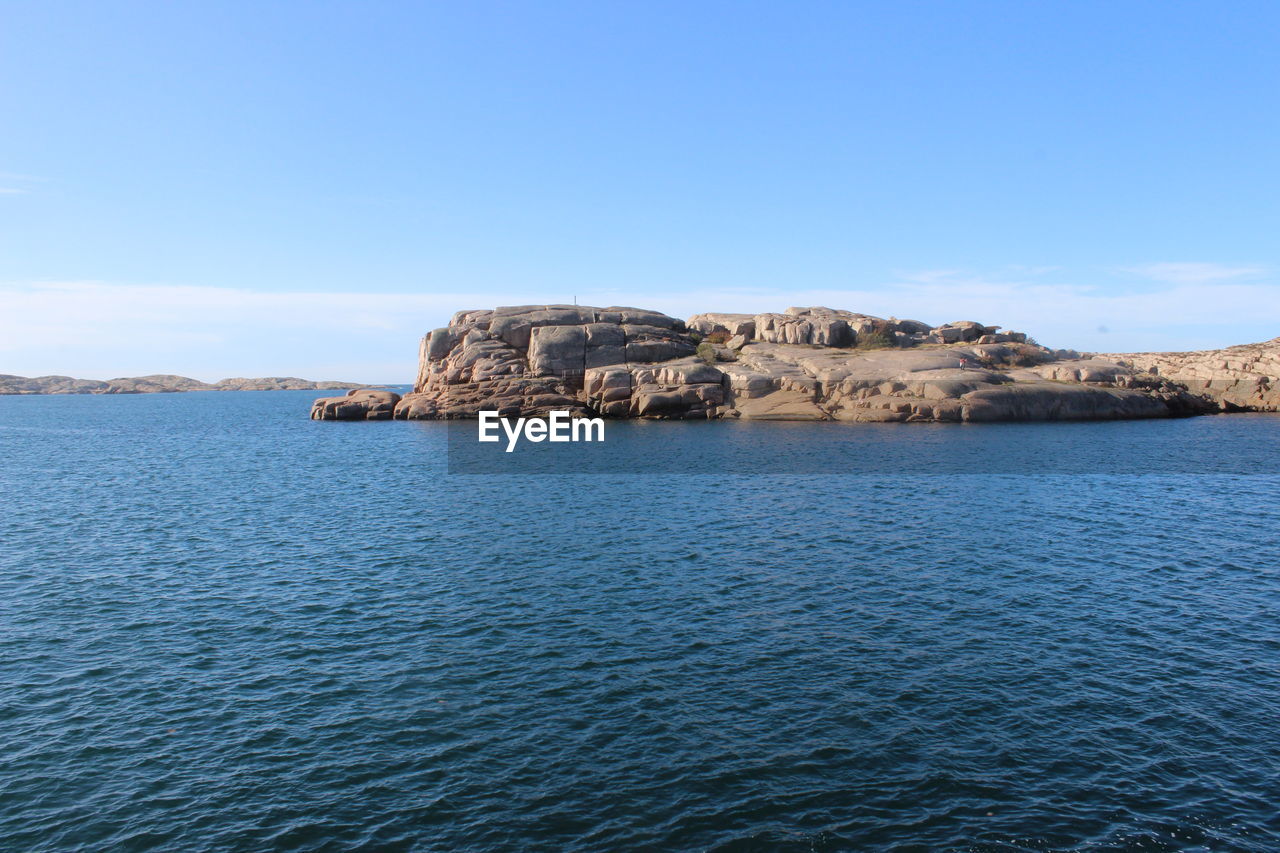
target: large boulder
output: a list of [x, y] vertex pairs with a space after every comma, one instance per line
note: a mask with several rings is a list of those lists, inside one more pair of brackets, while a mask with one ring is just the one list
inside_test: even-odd
[[695, 315], [688, 320], [686, 324], [689, 329], [698, 332], [703, 335], [719, 334], [728, 337], [742, 335], [748, 340], [754, 337], [755, 331], [755, 316], [748, 314], [715, 313], [705, 313]]
[[721, 371], [698, 358], [685, 358], [654, 365], [631, 364], [589, 370], [586, 375], [585, 395], [590, 407], [609, 416], [679, 419], [702, 419], [719, 416], [725, 397], [724, 376]]
[[386, 420], [392, 418], [396, 406], [401, 400], [400, 395], [390, 391], [367, 389], [354, 389], [344, 396], [317, 399], [313, 404], [311, 412], [311, 420]]
[[835, 347], [851, 347], [855, 343], [856, 333], [851, 323], [863, 319], [863, 315], [821, 307], [807, 308], [793, 308], [782, 314], [770, 313], [755, 315], [756, 338], [763, 342], [798, 344]]
[[625, 361], [637, 363], [651, 363], [683, 358], [694, 354], [697, 347], [688, 335], [657, 326], [642, 324], [627, 324], [622, 326], [625, 337]]

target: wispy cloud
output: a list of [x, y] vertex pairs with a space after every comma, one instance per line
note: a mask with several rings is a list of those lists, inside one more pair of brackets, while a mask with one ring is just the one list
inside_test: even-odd
[[30, 189], [22, 185], [41, 182], [45, 179], [34, 176], [10, 172], [0, 172], [0, 180], [4, 185], [0, 187], [0, 195], [24, 195], [29, 193]]
[[1012, 276], [937, 269], [898, 272], [893, 279], [863, 288], [789, 289], [783, 293], [753, 290], [707, 290], [650, 300], [654, 308], [681, 315], [695, 311], [777, 311], [788, 305], [823, 305], [876, 315], [915, 318], [933, 324], [963, 319], [974, 320], [1028, 333], [1049, 346], [1098, 351], [1170, 350], [1212, 348], [1280, 336], [1280, 285], [1269, 279], [1166, 282], [1157, 287], [1138, 291], [1101, 278], [1087, 283], [1046, 281], [1034, 276]]
[[1204, 284], [1262, 277], [1268, 272], [1266, 267], [1255, 265], [1229, 265], [1216, 263], [1194, 262], [1158, 262], [1120, 268], [1122, 272], [1139, 276], [1153, 281], [1176, 284]]
[[231, 375], [302, 375], [306, 377], [385, 381], [411, 378], [415, 371], [416, 342], [423, 333], [445, 324], [456, 309], [484, 307], [493, 299], [508, 304], [521, 302], [518, 297], [456, 293], [415, 294], [336, 292], [269, 292], [217, 287], [112, 284], [97, 282], [0, 283], [0, 372], [24, 375], [55, 373], [101, 378], [156, 372], [177, 372], [209, 380]]
[[[270, 292], [231, 288], [79, 282], [0, 283], [0, 372], [27, 375], [58, 373], [97, 378], [170, 371], [209, 380], [235, 375], [292, 375], [362, 381], [409, 381], [416, 369], [416, 340], [459, 310], [550, 301], [540, 288], [436, 293]], [[996, 274], [940, 269], [900, 272], [886, 281], [845, 288], [725, 287], [645, 292], [602, 289], [580, 293], [583, 304], [634, 304], [682, 317], [703, 311], [776, 312], [793, 305], [824, 305], [878, 315], [918, 319], [934, 324], [967, 318], [1029, 333], [1047, 345], [1101, 351], [1201, 349], [1280, 336], [1280, 286], [1273, 280], [1240, 275], [1161, 283], [1148, 289], [1055, 281], [1005, 268]]]

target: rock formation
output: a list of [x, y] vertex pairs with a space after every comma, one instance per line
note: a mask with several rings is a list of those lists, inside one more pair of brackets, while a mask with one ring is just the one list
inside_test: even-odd
[[245, 378], [229, 378], [211, 384], [187, 377], [172, 375], [153, 375], [105, 380], [91, 380], [55, 375], [30, 378], [12, 375], [0, 375], [0, 395], [59, 394], [114, 394], [163, 393], [195, 391], [268, 390], [335, 390], [361, 387], [361, 383], [349, 383], [330, 381], [318, 382], [289, 377]]
[[653, 311], [621, 307], [600, 308], [560, 305], [510, 307], [456, 313], [448, 327], [436, 329], [421, 341], [418, 377], [412, 394], [407, 395], [396, 409], [396, 417], [428, 419], [474, 417], [479, 410], [497, 410], [505, 415], [542, 414], [555, 409], [591, 413], [584, 393], [588, 372], [615, 366], [637, 367], [671, 361], [694, 355], [697, 343], [681, 321]]
[[[413, 392], [400, 399], [384, 392], [318, 400], [311, 416], [320, 419], [386, 419], [446, 419], [475, 417], [480, 410], [496, 410], [505, 416], [538, 415], [554, 410], [619, 418], [840, 420], [858, 422], [961, 422], [1149, 418], [1275, 406], [1280, 341], [1213, 354], [1083, 357], [1075, 352], [1046, 350], [1020, 334], [970, 320], [936, 325], [820, 307], [791, 308], [780, 314], [698, 313], [687, 322], [637, 308], [544, 305], [458, 312], [448, 326], [433, 331], [421, 341], [418, 377]], [[1202, 377], [1190, 368], [1208, 358], [1218, 373]]]
[[959, 321], [936, 327], [914, 320], [886, 319], [858, 313], [821, 307], [801, 308], [792, 306], [785, 313], [743, 314], [697, 314], [688, 321], [689, 329], [707, 335], [742, 336], [745, 341], [797, 344], [833, 347], [851, 347], [858, 340], [872, 339], [885, 344], [906, 347], [929, 343], [946, 344], [966, 342], [997, 343], [1025, 341], [1026, 336], [1020, 333], [999, 334], [999, 326], [987, 326], [971, 321]]
[[1191, 392], [1213, 400], [1225, 411], [1280, 411], [1280, 336], [1267, 342], [1234, 346], [1224, 349], [1203, 351], [1117, 354], [1098, 357], [1111, 360], [1133, 371], [1159, 377], [1187, 388]]
[[396, 405], [402, 400], [400, 395], [390, 391], [369, 389], [353, 389], [344, 396], [317, 399], [312, 405], [311, 420], [388, 420], [392, 418]]

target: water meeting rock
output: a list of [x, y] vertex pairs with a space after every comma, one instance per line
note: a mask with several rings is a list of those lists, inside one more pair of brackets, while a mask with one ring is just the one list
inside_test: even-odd
[[392, 418], [396, 406], [401, 400], [400, 395], [390, 391], [367, 389], [354, 389], [344, 396], [317, 399], [313, 404], [311, 412], [311, 420], [387, 420]]
[[401, 400], [388, 392], [365, 392], [317, 401], [312, 416], [321, 419], [447, 419], [476, 417], [480, 411], [495, 410], [506, 416], [535, 416], [562, 409], [583, 416], [665, 419], [837, 420], [855, 422], [975, 422], [1147, 418], [1280, 407], [1280, 340], [1208, 353], [1176, 353], [1087, 356], [1040, 347], [1021, 333], [967, 319], [937, 325], [823, 307], [793, 307], [777, 313], [703, 313], [684, 321], [654, 311], [618, 306], [534, 305], [463, 311], [422, 339], [415, 388]]
[[1267, 342], [1239, 345], [1219, 350], [1117, 354], [1099, 357], [1110, 359], [1132, 371], [1158, 376], [1214, 401], [1225, 411], [1280, 411], [1280, 336]]

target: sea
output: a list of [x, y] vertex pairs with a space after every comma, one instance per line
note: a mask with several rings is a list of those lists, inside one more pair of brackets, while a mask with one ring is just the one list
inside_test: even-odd
[[1244, 415], [1117, 423], [972, 425], [608, 422], [604, 443], [478, 447], [472, 423], [309, 421], [312, 392], [198, 392], [156, 395], [0, 397], [0, 849], [7, 851], [583, 851], [616, 850], [815, 851], [1271, 851], [1280, 849], [1280, 415]]

